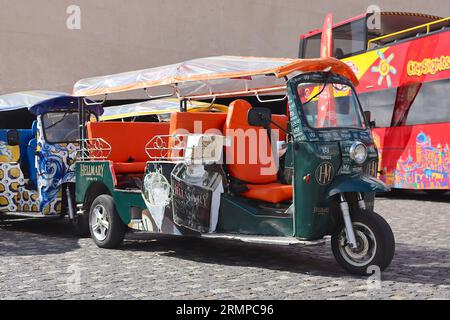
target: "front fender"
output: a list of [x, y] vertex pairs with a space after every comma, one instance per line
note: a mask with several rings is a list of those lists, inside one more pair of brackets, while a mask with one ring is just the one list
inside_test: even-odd
[[360, 193], [383, 192], [387, 192], [391, 189], [380, 180], [371, 176], [365, 175], [345, 175], [337, 178], [331, 185], [328, 189], [326, 194], [328, 198], [330, 198], [337, 194], [344, 193], [360, 192]]

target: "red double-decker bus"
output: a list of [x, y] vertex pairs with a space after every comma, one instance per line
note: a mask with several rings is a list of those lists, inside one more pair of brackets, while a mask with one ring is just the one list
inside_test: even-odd
[[[446, 191], [450, 189], [450, 19], [427, 15], [410, 13], [383, 12], [376, 16], [364, 14], [333, 26], [333, 56], [344, 61], [352, 67], [361, 84], [357, 88], [363, 107], [370, 112], [376, 126], [372, 131], [380, 153], [379, 173], [381, 179], [392, 188], [432, 191]], [[316, 30], [301, 36], [299, 57], [304, 58], [311, 58], [320, 56], [322, 30]]]

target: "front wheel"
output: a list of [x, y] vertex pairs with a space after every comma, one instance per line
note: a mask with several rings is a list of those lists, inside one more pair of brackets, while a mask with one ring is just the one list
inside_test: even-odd
[[119, 247], [122, 243], [127, 229], [126, 225], [123, 223], [117, 212], [113, 198], [109, 195], [100, 195], [92, 203], [89, 215], [89, 227], [92, 239], [93, 239], [97, 246], [101, 248], [112, 249]]
[[345, 226], [341, 223], [332, 236], [331, 242], [333, 254], [340, 265], [352, 274], [365, 275], [372, 274], [373, 270], [369, 267], [377, 267], [382, 271], [386, 269], [390, 264], [393, 258], [395, 250], [395, 240], [392, 230], [389, 225], [381, 216], [374, 212], [360, 211], [352, 215], [352, 221], [357, 244], [357, 248], [353, 249], [347, 241]]

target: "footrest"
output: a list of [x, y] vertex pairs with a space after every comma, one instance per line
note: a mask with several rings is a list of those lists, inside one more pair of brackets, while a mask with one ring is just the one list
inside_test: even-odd
[[265, 236], [244, 235], [232, 234], [203, 234], [201, 238], [220, 239], [240, 241], [248, 243], [262, 244], [279, 245], [292, 246], [290, 245], [305, 246], [323, 245], [330, 240], [330, 237], [324, 237], [323, 239], [312, 241], [308, 241], [302, 240], [292, 237], [287, 237]]

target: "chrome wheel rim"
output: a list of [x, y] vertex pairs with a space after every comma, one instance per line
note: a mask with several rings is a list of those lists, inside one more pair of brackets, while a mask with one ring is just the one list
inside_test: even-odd
[[339, 237], [339, 250], [342, 257], [350, 264], [357, 267], [361, 267], [369, 265], [374, 258], [376, 254], [377, 250], [377, 242], [375, 236], [373, 232], [369, 227], [362, 223], [358, 222], [353, 224], [357, 244], [357, 248], [353, 249], [349, 243], [348, 244], [345, 228], [343, 228]]
[[108, 234], [109, 228], [109, 218], [108, 213], [104, 206], [100, 205], [96, 205], [93, 209], [93, 213], [91, 216], [91, 227], [93, 235], [98, 241], [104, 241], [106, 238]]

